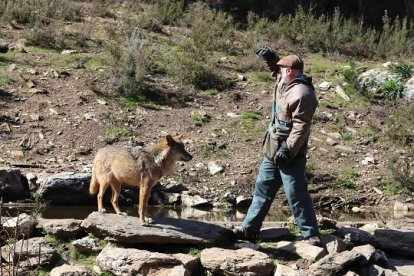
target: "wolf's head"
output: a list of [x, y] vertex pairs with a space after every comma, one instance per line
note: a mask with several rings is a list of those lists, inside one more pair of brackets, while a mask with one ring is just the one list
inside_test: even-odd
[[182, 135], [175, 136], [173, 137], [169, 135], [167, 135], [165, 139], [165, 144], [170, 148], [169, 153], [172, 159], [179, 161], [186, 161], [184, 162], [190, 161], [193, 157], [192, 155], [187, 152], [181, 140], [182, 140]]

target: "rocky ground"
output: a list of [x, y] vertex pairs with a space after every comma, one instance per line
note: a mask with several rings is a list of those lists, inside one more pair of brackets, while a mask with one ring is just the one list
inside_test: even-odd
[[321, 217], [317, 222], [325, 234], [321, 236], [321, 244], [316, 246], [295, 238], [291, 231], [283, 224], [266, 225], [255, 243], [238, 240], [222, 225], [199, 221], [170, 218], [158, 218], [148, 227], [141, 226], [135, 217], [93, 212], [85, 220], [63, 219], [36, 219], [24, 213], [15, 218], [2, 218], [3, 237], [19, 237], [24, 234], [25, 239], [11, 241], [2, 247], [0, 268], [3, 275], [34, 275], [80, 275], [285, 275], [387, 275], [391, 276], [412, 275], [413, 265], [413, 232], [405, 226], [399, 229], [394, 225], [387, 223], [387, 225], [369, 224], [361, 226], [351, 225], [340, 225], [335, 221]]
[[[0, 28], [4, 40], [9, 43], [10, 51], [0, 55], [0, 67], [3, 77], [0, 83], [0, 164], [4, 167], [18, 168], [25, 174], [30, 173], [89, 172], [95, 152], [107, 144], [122, 145], [146, 145], [157, 142], [168, 134], [184, 134], [187, 150], [195, 156], [189, 163], [179, 165], [175, 172], [160, 183], [178, 182], [184, 184], [192, 195], [200, 195], [212, 201], [221, 202], [225, 194], [250, 196], [262, 156], [261, 149], [262, 138], [270, 116], [270, 102], [273, 85], [271, 78], [257, 77], [257, 72], [238, 73], [242, 62], [263, 63], [252, 55], [218, 57], [219, 64], [228, 79], [235, 83], [231, 88], [212, 95], [192, 90], [161, 76], [147, 76], [146, 85], [158, 99], [157, 104], [147, 103], [136, 106], [128, 105], [127, 101], [110, 93], [102, 95], [102, 91], [108, 92], [108, 77], [110, 65], [96, 62], [103, 54], [103, 50], [97, 45], [84, 51], [55, 51], [26, 46], [23, 39], [24, 27], [5, 23]], [[372, 105], [354, 100], [348, 101], [342, 90], [343, 77], [334, 73], [337, 68], [345, 66], [345, 62], [328, 59], [323, 59], [326, 69], [317, 71], [321, 57], [304, 56], [305, 68], [313, 77], [320, 105], [315, 115], [310, 141], [308, 173], [312, 195], [317, 207], [340, 208], [377, 206], [388, 206], [396, 199], [410, 202], [410, 195], [388, 193], [386, 184], [392, 177], [387, 165], [389, 158], [400, 149], [388, 141], [381, 139], [388, 106]], [[112, 24], [110, 19], [95, 18], [96, 28], [101, 31], [104, 24]], [[65, 29], [76, 29], [85, 24], [91, 24], [89, 19], [81, 23], [67, 23]], [[209, 167], [214, 163], [222, 169], [213, 175]], [[167, 38], [174, 35], [166, 26], [163, 35]], [[328, 85], [319, 85], [332, 76], [336, 76]], [[282, 194], [275, 203], [287, 204]], [[281, 48], [281, 53], [288, 52]]]

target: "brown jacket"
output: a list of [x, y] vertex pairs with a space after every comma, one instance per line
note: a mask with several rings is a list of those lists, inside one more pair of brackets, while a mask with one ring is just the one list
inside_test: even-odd
[[276, 81], [273, 98], [273, 116], [271, 126], [274, 134], [278, 137], [286, 139], [292, 157], [297, 155], [309, 137], [310, 131], [311, 121], [318, 103], [314, 92], [314, 88], [312, 84], [311, 78], [304, 76], [305, 77], [295, 79], [286, 85], [280, 84], [280, 75], [275, 72], [269, 67], [273, 72], [276, 77]]

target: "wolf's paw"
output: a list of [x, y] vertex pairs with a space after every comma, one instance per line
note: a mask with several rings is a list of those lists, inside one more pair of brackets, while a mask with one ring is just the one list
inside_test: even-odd
[[145, 227], [149, 226], [149, 223], [145, 221], [140, 221], [142, 227], [143, 226]]
[[123, 212], [119, 212], [118, 215], [127, 216], [127, 213]]
[[152, 218], [146, 217], [145, 218], [145, 222], [149, 224], [151, 224], [153, 222]]
[[106, 209], [103, 208], [99, 210], [99, 213], [106, 213]]

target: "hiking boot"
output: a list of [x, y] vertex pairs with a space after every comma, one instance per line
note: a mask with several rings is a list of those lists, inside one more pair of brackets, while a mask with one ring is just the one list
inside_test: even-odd
[[315, 236], [308, 237], [303, 239], [303, 241], [311, 245], [316, 246], [320, 246], [318, 247], [322, 246], [321, 241], [319, 235], [315, 235]]
[[236, 238], [236, 239], [241, 240], [246, 240], [252, 242], [256, 241], [257, 235], [247, 234], [245, 230], [241, 227], [235, 227], [232, 231]]

